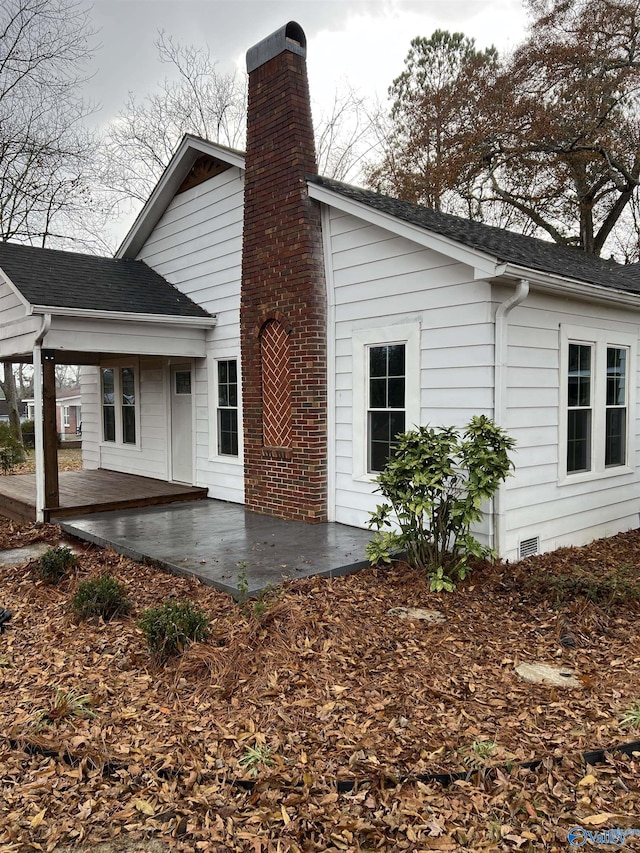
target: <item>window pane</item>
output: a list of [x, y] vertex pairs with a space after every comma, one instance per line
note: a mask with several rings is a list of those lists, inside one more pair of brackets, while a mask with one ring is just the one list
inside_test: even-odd
[[626, 461], [626, 408], [610, 408], [606, 412], [605, 466], [611, 466], [624, 465]]
[[398, 378], [390, 378], [388, 381], [388, 408], [404, 408], [405, 402], [405, 381], [403, 376]]
[[135, 414], [135, 407], [131, 406], [123, 406], [122, 411], [123, 439], [123, 443], [128, 444], [136, 444]]
[[568, 472], [576, 472], [587, 471], [591, 469], [591, 410], [569, 410], [568, 415], [567, 469]]
[[370, 368], [369, 373], [371, 377], [386, 377], [387, 373], [387, 347], [383, 346], [379, 347], [371, 347], [369, 350], [369, 356]]
[[114, 406], [103, 406], [103, 435], [104, 441], [111, 442], [115, 442], [115, 410]]
[[387, 408], [387, 380], [385, 379], [372, 378], [370, 381], [370, 393], [369, 408]]
[[227, 362], [228, 368], [228, 381], [231, 383], [237, 384], [237, 364], [236, 360], [231, 360]]
[[176, 395], [187, 395], [191, 394], [191, 370], [186, 370], [184, 371], [176, 371], [175, 376], [175, 391]]
[[607, 348], [607, 376], [606, 405], [624, 406], [626, 402], [626, 364], [627, 350], [622, 348]]
[[568, 392], [568, 407], [583, 406], [591, 406], [591, 345], [569, 344], [569, 353]]
[[131, 406], [135, 405], [135, 378], [133, 368], [122, 368], [121, 372], [122, 390], [122, 402], [124, 406]]
[[222, 409], [218, 411], [218, 453], [222, 455], [227, 455], [238, 456], [238, 444], [237, 411], [234, 409]]
[[114, 382], [115, 380], [113, 368], [102, 369], [102, 380], [103, 400], [103, 404], [111, 405], [115, 403], [115, 391]]
[[402, 344], [388, 347], [388, 370], [389, 376], [404, 376], [405, 372], [405, 346]]
[[228, 366], [229, 362], [225, 361], [218, 361], [218, 380], [219, 384], [226, 384], [228, 381]]

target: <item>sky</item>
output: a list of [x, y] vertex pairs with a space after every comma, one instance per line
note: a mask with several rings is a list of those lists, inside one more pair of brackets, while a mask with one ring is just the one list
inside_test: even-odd
[[344, 88], [345, 81], [362, 95], [378, 96], [383, 102], [392, 79], [401, 73], [411, 39], [418, 35], [429, 36], [436, 28], [458, 31], [475, 38], [480, 49], [494, 43], [501, 51], [514, 47], [523, 35], [527, 17], [521, 0], [92, 0], [91, 16], [100, 48], [95, 52], [87, 94], [102, 107], [96, 115], [100, 124], [106, 124], [124, 105], [130, 91], [141, 100], [167, 75], [168, 68], [159, 62], [154, 44], [160, 29], [182, 44], [208, 46], [220, 72], [244, 71], [246, 50], [289, 21], [298, 21], [307, 35], [307, 61], [312, 105], [317, 109], [329, 111], [336, 89]]

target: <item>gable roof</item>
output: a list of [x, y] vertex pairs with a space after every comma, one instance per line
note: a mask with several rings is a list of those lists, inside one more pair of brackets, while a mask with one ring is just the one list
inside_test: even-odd
[[640, 293], [640, 264], [623, 265], [589, 255], [579, 249], [568, 247], [456, 216], [435, 211], [429, 208], [403, 201], [331, 179], [315, 175], [307, 175], [308, 181], [375, 210], [442, 236], [475, 250], [489, 254], [499, 261], [525, 267], [532, 270], [625, 291]]
[[210, 318], [209, 314], [142, 261], [104, 257], [5, 242], [0, 242], [0, 268], [29, 305], [52, 309], [53, 314], [56, 308], [166, 316], [185, 318]]

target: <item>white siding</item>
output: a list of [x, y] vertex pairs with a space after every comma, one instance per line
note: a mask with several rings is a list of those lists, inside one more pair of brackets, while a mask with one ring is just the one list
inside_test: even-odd
[[238, 502], [244, 501], [244, 481], [242, 458], [231, 460], [216, 456], [214, 441], [215, 404], [212, 379], [216, 358], [236, 358], [240, 370], [240, 340], [239, 321], [243, 206], [243, 177], [240, 169], [230, 168], [221, 174], [175, 197], [138, 256], [184, 293], [218, 318], [217, 326], [208, 336], [205, 359], [196, 359], [194, 388], [196, 412], [196, 484], [208, 488], [211, 497]]
[[98, 367], [82, 366], [80, 370], [80, 384], [82, 403], [82, 461], [84, 469], [98, 469], [100, 465], [100, 439], [101, 427], [99, 391], [100, 384]]
[[[630, 460], [632, 474], [610, 469], [605, 476], [570, 481], [572, 476], [559, 480], [559, 461], [567, 449], [561, 445], [560, 426], [561, 389], [564, 379], [561, 375], [561, 325], [610, 330], [615, 341], [615, 332], [638, 337], [638, 314], [627, 308], [591, 304], [574, 299], [562, 299], [538, 293], [534, 290], [522, 305], [514, 309], [509, 319], [508, 338], [508, 383], [506, 428], [518, 443], [514, 457], [516, 471], [506, 484], [506, 558], [517, 559], [519, 541], [539, 536], [542, 552], [566, 545], [578, 545], [624, 530], [637, 527], [640, 508], [639, 481], [636, 458]], [[630, 429], [634, 435], [636, 454], [639, 448], [640, 412], [636, 401], [636, 409], [629, 413]], [[638, 386], [638, 360], [629, 367], [630, 381]], [[495, 288], [497, 300], [504, 298], [508, 293]]]
[[13, 290], [6, 282], [0, 280], [0, 326], [13, 322], [26, 316], [26, 311], [25, 307]]
[[353, 388], [354, 336], [373, 329], [387, 330], [392, 338], [394, 326], [419, 325], [419, 388], [407, 390], [419, 395], [420, 424], [464, 425], [473, 414], [493, 414], [493, 345], [492, 310], [489, 283], [474, 280], [471, 268], [351, 216], [332, 210], [325, 220], [329, 225], [329, 233], [325, 233], [325, 253], [329, 268], [329, 288], [334, 287], [334, 305], [330, 315], [329, 334], [332, 338], [333, 358], [328, 371], [335, 371], [333, 399], [335, 413], [334, 436], [335, 453], [329, 464], [335, 467], [335, 521], [364, 527], [377, 502], [372, 478], [358, 475], [354, 457], [354, 414], [357, 421], [357, 407], [364, 405], [365, 388]]

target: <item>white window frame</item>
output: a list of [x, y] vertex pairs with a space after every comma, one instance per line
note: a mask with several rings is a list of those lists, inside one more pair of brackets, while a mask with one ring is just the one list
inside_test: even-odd
[[70, 405], [63, 405], [63, 424], [64, 428], [70, 428]]
[[[567, 485], [628, 474], [634, 472], [636, 414], [637, 336], [615, 330], [560, 324], [560, 387], [558, 485]], [[586, 345], [592, 348], [591, 382], [592, 392], [591, 408], [593, 412], [591, 430], [591, 469], [583, 472], [567, 472], [568, 415], [568, 390], [569, 344]], [[625, 464], [605, 468], [607, 354], [608, 348], [624, 348], [628, 353], [626, 384], [626, 397], [627, 419]]]
[[[236, 351], [217, 353], [209, 358], [209, 368], [208, 372], [209, 384], [209, 460], [237, 466], [243, 464], [243, 433], [241, 361], [240, 354]], [[238, 386], [237, 414], [238, 430], [238, 456], [218, 454], [218, 362], [236, 361]]]
[[352, 335], [353, 347], [353, 410], [352, 414], [353, 430], [352, 444], [353, 456], [353, 479], [369, 483], [375, 481], [377, 473], [368, 472], [368, 405], [369, 401], [368, 372], [369, 347], [405, 344], [405, 430], [411, 430], [420, 424], [420, 400], [421, 396], [420, 377], [420, 324], [416, 322], [387, 326], [382, 328], [360, 329], [354, 331]]
[[[141, 449], [141, 438], [140, 429], [141, 417], [139, 364], [138, 359], [128, 359], [101, 363], [99, 367], [99, 406], [100, 446], [107, 448], [112, 448], [137, 450]], [[121, 371], [125, 368], [131, 368], [134, 374], [135, 412], [135, 427], [136, 439], [135, 443], [123, 442], [122, 390]], [[106, 441], [104, 435], [103, 394], [103, 377], [102, 372], [106, 369], [114, 369], [114, 387], [115, 441]]]

